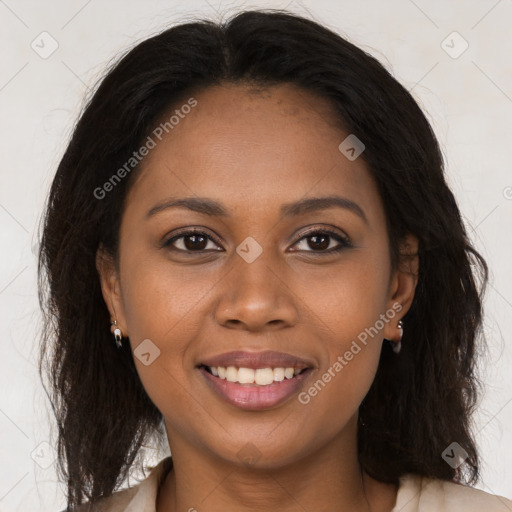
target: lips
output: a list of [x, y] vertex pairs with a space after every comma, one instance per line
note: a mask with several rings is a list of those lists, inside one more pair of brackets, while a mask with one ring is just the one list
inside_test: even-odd
[[208, 385], [216, 394], [232, 405], [248, 410], [262, 410], [276, 407], [298, 392], [307, 377], [313, 368], [312, 362], [293, 355], [274, 351], [256, 352], [235, 351], [223, 354], [206, 359], [197, 367]]
[[242, 367], [255, 369], [262, 368], [290, 367], [302, 370], [309, 367], [313, 367], [313, 363], [302, 358], [285, 353], [272, 351], [258, 352], [235, 351], [204, 359], [201, 364], [210, 367], [224, 367], [233, 366], [238, 368]]

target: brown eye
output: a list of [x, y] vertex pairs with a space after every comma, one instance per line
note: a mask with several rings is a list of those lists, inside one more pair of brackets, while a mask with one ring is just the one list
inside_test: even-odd
[[188, 252], [198, 252], [216, 250], [221, 250], [215, 240], [211, 236], [204, 232], [200, 231], [187, 231], [175, 236], [164, 242], [163, 246], [177, 251]]
[[183, 237], [183, 244], [187, 250], [203, 250], [206, 248], [208, 240], [207, 238], [201, 235], [194, 234], [192, 235], [188, 235]]
[[298, 251], [325, 253], [327, 254], [339, 251], [343, 249], [351, 246], [349, 239], [331, 231], [319, 230], [310, 232], [301, 238], [295, 245]]
[[328, 248], [330, 244], [331, 237], [328, 235], [321, 234], [323, 235], [316, 235], [307, 237], [309, 247], [314, 250], [324, 250]]

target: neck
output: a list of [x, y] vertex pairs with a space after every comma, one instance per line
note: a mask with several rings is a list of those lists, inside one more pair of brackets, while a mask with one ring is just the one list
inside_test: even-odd
[[345, 512], [389, 512], [395, 503], [396, 487], [375, 481], [361, 471], [356, 450], [356, 433], [355, 421], [351, 431], [342, 433], [320, 449], [313, 447], [312, 453], [298, 460], [290, 458], [287, 462], [262, 461], [263, 457], [250, 466], [220, 458], [195, 449], [184, 440], [168, 431], [174, 464], [174, 468], [167, 476], [159, 490], [156, 512], [198, 511], [219, 512], [247, 512], [257, 510], [279, 510], [283, 512], [295, 512], [299, 510], [314, 510], [318, 512], [331, 512], [336, 509]]

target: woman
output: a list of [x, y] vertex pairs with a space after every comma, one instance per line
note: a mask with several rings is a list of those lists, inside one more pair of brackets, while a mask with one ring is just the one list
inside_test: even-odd
[[[211, 511], [399, 511], [512, 510], [512, 502], [460, 484], [477, 482], [480, 464], [469, 425], [476, 398], [475, 356], [482, 320], [481, 295], [488, 275], [485, 262], [468, 241], [454, 197], [446, 184], [439, 147], [427, 120], [409, 93], [372, 57], [319, 24], [281, 11], [248, 11], [220, 25], [205, 21], [177, 26], [139, 44], [109, 71], [81, 116], [53, 183], [46, 213], [40, 258], [41, 288], [47, 315], [40, 370], [47, 371], [59, 432], [59, 464], [68, 487], [68, 510]], [[118, 492], [119, 487], [140, 459], [140, 447], [164, 430], [172, 456], [161, 461], [141, 484]]]

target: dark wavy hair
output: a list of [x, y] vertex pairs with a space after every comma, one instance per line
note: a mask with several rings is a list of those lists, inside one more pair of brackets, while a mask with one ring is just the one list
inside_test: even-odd
[[[105, 199], [97, 199], [93, 193], [138, 149], [166, 111], [193, 91], [227, 83], [254, 84], [263, 87], [289, 83], [331, 102], [333, 115], [349, 133], [354, 133], [366, 146], [363, 156], [378, 187], [385, 209], [393, 268], [399, 263], [399, 243], [408, 232], [419, 239], [419, 275], [414, 301], [406, 316], [402, 352], [397, 356], [384, 344], [376, 377], [359, 410], [358, 442], [360, 463], [369, 474], [380, 481], [395, 482], [405, 472], [460, 482], [476, 483], [479, 473], [477, 450], [471, 432], [471, 416], [477, 402], [479, 383], [475, 370], [482, 322], [482, 295], [489, 275], [485, 261], [470, 243], [455, 200], [445, 180], [443, 158], [432, 128], [412, 96], [376, 59], [327, 28], [286, 11], [260, 10], [242, 12], [221, 24], [203, 20], [177, 25], [133, 47], [108, 71], [83, 110], [54, 178], [45, 212], [39, 259], [39, 294], [45, 317], [39, 368], [58, 426], [58, 472], [67, 482], [68, 511], [86, 499], [92, 502], [112, 494], [124, 482], [143, 445], [162, 428], [162, 415], [145, 392], [137, 373], [128, 343], [117, 350], [109, 332], [109, 313], [102, 297], [95, 259], [100, 244], [117, 259], [118, 234], [125, 199], [137, 169], [117, 184]], [[455, 440], [469, 455], [457, 470], [444, 461], [441, 453]]]

